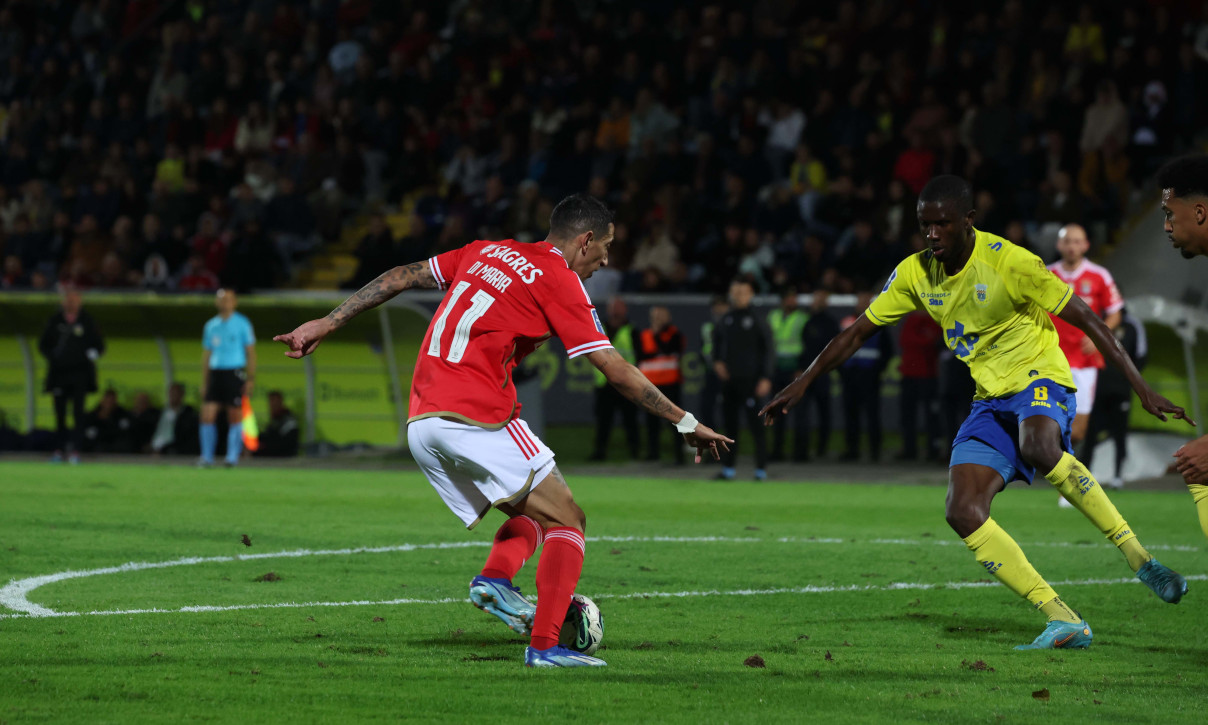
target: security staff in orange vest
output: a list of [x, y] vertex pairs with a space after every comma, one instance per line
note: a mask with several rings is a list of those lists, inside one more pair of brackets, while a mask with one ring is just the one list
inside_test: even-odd
[[[685, 337], [673, 324], [670, 311], [664, 306], [655, 306], [650, 309], [650, 328], [641, 331], [636, 349], [637, 367], [669, 400], [678, 405], [682, 390], [682, 376], [680, 365], [685, 349]], [[666, 425], [662, 419], [647, 413], [647, 461], [657, 461], [660, 457], [660, 444], [661, 430]], [[685, 461], [683, 446], [673, 437], [672, 443], [676, 465], [682, 465]]]

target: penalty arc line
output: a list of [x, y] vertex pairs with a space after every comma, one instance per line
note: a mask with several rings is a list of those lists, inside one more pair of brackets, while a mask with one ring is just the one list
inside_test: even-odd
[[[370, 547], [315, 550], [303, 549], [276, 552], [204, 557], [187, 557], [157, 562], [130, 562], [116, 566], [84, 570], [72, 570], [11, 581], [0, 589], [0, 605], [11, 610], [35, 616], [51, 616], [57, 613], [52, 610], [30, 602], [28, 597], [36, 589], [49, 584], [71, 579], [190, 565], [318, 556], [351, 555], [369, 553], [392, 553], [422, 550], [438, 550], [491, 547], [491, 541], [464, 541]], [[679, 543], [755, 543], [763, 540], [751, 537], [728, 537], [706, 536], [698, 537], [636, 536], [589, 537], [587, 541]]]
[[[955, 581], [939, 583], [911, 582], [897, 582], [884, 585], [846, 585], [734, 590], [704, 590], [669, 592], [658, 591], [621, 594], [597, 594], [593, 599], [606, 600], [628, 600], [684, 598], [707, 596], [750, 596], [909, 591], [914, 590], [956, 590], [997, 587], [1002, 585], [995, 581]], [[323, 607], [387, 606], [414, 604], [425, 605], [461, 604], [470, 602], [465, 598], [450, 598], [428, 599], [402, 598], [385, 600], [357, 600], [338, 602], [287, 602], [263, 604], [222, 605], [197, 605], [171, 609], [156, 608], [78, 612], [59, 612], [47, 610], [48, 614], [27, 613], [19, 614], [0, 614], [0, 619], [53, 618], [89, 616], [106, 616], [163, 613], [199, 613], [273, 609], [293, 609]], [[1084, 579], [1052, 582], [1052, 586], [1105, 586], [1142, 583], [1134, 578]], [[1208, 581], [1208, 575], [1190, 575], [1185, 578], [1190, 581]]]
[[[59, 612], [31, 602], [28, 598], [33, 591], [45, 585], [76, 578], [200, 564], [223, 563], [280, 558], [407, 552], [421, 550], [442, 550], [490, 547], [491, 541], [463, 541], [315, 550], [303, 549], [238, 555], [203, 557], [187, 557], [157, 562], [130, 562], [116, 566], [84, 570], [72, 570], [11, 581], [0, 589], [0, 605], [17, 614], [0, 614], [0, 618], [67, 616], [78, 614]], [[811, 537], [785, 537], [769, 540], [752, 537], [703, 536], [695, 537], [648, 536], [589, 536], [587, 541], [621, 543], [773, 543], [828, 544], [862, 543], [852, 539]], [[875, 539], [863, 542], [878, 545], [955, 545], [947, 540]], [[1026, 547], [1106, 547], [1104, 543], [1078, 542], [1033, 542]], [[174, 610], [115, 610], [88, 614], [135, 613], [162, 611], [212, 611], [204, 608], [185, 607]], [[273, 605], [231, 605], [232, 609], [296, 606], [331, 606], [320, 603], [293, 604], [285, 603]], [[1185, 546], [1155, 545], [1148, 548], [1157, 550], [1199, 551], [1199, 547]], [[406, 599], [364, 603], [443, 603], [443, 600], [416, 600]], [[673, 594], [664, 594], [668, 596], [691, 596], [693, 593]], [[806, 593], [811, 591], [784, 590], [787, 592]], [[773, 591], [758, 590], [762, 593], [777, 593]]]

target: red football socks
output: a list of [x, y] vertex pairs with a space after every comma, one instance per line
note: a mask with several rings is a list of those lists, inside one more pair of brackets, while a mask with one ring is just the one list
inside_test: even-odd
[[576, 529], [568, 527], [554, 527], [546, 530], [543, 551], [539, 561], [536, 577], [538, 604], [532, 628], [531, 645], [534, 649], [545, 650], [558, 644], [560, 630], [581, 573], [584, 559], [585, 545], [583, 534]]
[[482, 576], [501, 579], [512, 580], [525, 563], [542, 543], [544, 536], [543, 528], [534, 520], [526, 516], [516, 516], [509, 519], [500, 527], [495, 536], [493, 546], [482, 571]]

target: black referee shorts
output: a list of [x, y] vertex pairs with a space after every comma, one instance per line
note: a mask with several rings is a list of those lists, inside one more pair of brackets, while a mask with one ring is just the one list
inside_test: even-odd
[[246, 372], [242, 369], [220, 370], [211, 369], [208, 374], [204, 403], [217, 403], [230, 406], [242, 406], [243, 388], [246, 378]]

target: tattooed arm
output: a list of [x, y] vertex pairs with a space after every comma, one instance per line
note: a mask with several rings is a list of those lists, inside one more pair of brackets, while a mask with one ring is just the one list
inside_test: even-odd
[[[587, 353], [588, 360], [604, 374], [609, 383], [628, 399], [644, 410], [666, 420], [674, 425], [680, 423], [688, 413], [673, 403], [634, 366], [621, 357], [613, 348]], [[687, 442], [698, 449], [697, 462], [704, 450], [710, 450], [716, 459], [719, 455], [717, 446], [727, 449], [726, 444], [734, 442], [698, 422], [693, 432], [684, 434]]]
[[605, 375], [609, 383], [628, 399], [644, 410], [674, 424], [679, 422], [685, 415], [685, 411], [674, 404], [634, 366], [627, 362], [613, 347], [587, 354], [590, 362]]
[[429, 261], [425, 260], [389, 270], [367, 284], [330, 313], [325, 319], [331, 322], [333, 330], [343, 326], [346, 322], [362, 312], [382, 304], [406, 289], [417, 288], [436, 289], [438, 285], [432, 273]]
[[289, 348], [285, 356], [297, 359], [312, 353], [326, 335], [341, 327], [358, 314], [386, 302], [404, 290], [415, 288], [435, 289], [439, 287], [433, 275], [429, 261], [425, 260], [389, 270], [370, 282], [323, 318], [305, 323], [290, 333], [273, 337], [274, 341], [284, 342]]

